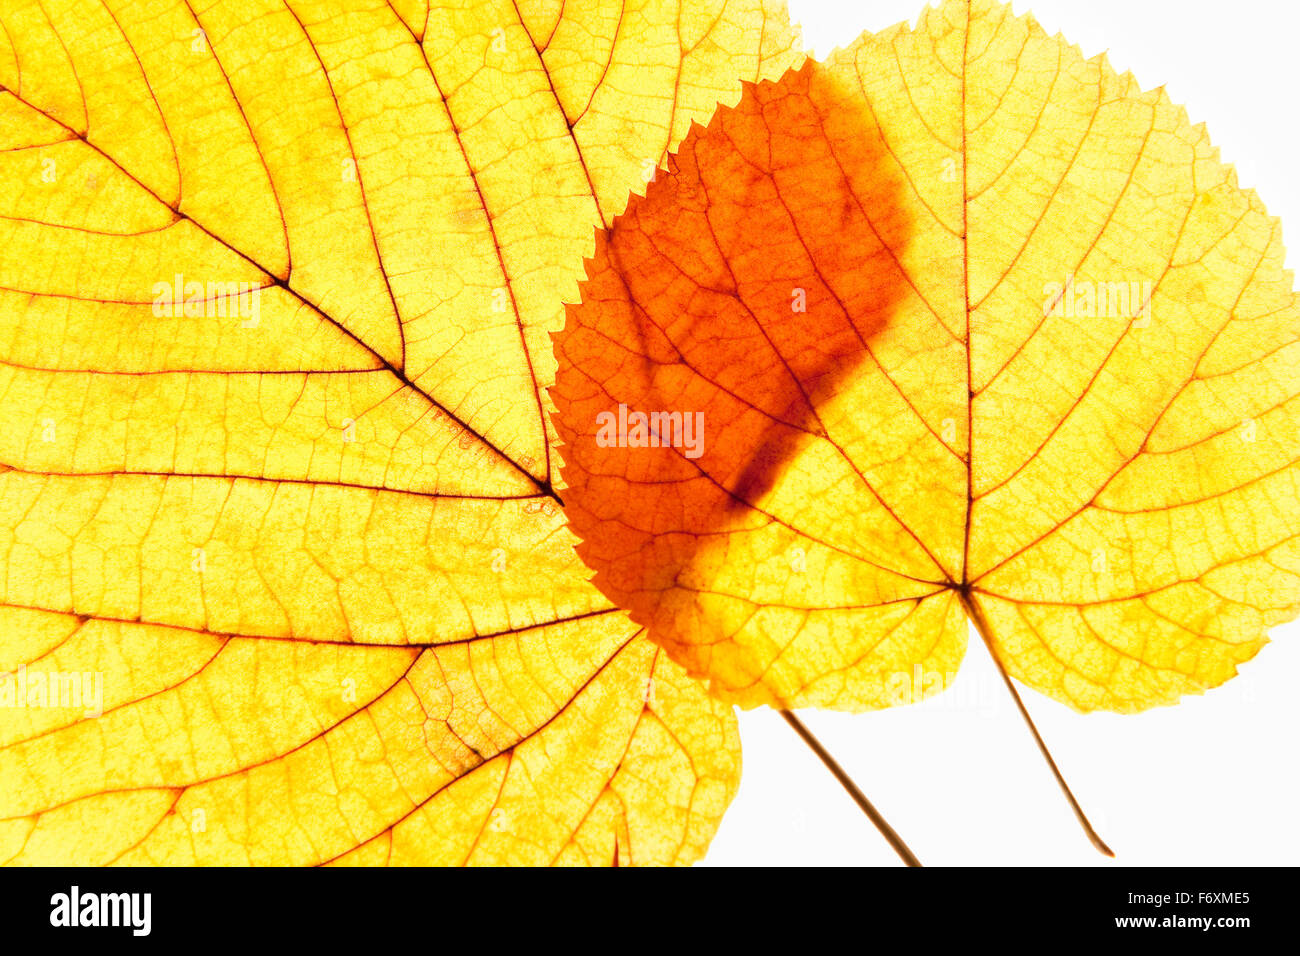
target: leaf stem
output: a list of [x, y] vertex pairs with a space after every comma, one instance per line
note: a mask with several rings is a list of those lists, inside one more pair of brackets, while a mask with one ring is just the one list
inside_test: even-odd
[[1115, 854], [1096, 831], [1070, 788], [1030, 715], [1014, 684], [991, 642], [987, 623], [967, 591], [962, 591], [960, 597], [965, 608], [996, 666], [1008, 691], [1036, 742], [1039, 750], [1049, 767], [1086, 835], [1099, 852], [1113, 858]]
[[898, 834], [888, 823], [851, 778], [806, 726], [792, 711], [781, 709], [780, 714], [831, 772], [844, 789], [853, 799], [907, 866], [918, 867], [923, 866]]

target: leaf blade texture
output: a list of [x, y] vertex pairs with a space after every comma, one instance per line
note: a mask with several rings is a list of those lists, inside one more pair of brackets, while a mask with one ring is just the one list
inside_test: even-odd
[[[1296, 304], [1276, 222], [1163, 90], [1149, 91], [995, 2], [948, 2], [925, 12], [915, 30], [900, 24], [772, 84], [760, 84], [680, 147], [670, 176], [607, 230], [557, 348], [562, 362], [554, 394], [565, 452], [566, 507], [598, 586], [721, 697], [741, 704], [866, 710], [910, 701], [949, 684], [964, 653], [969, 613], [1011, 676], [1079, 710], [1138, 711], [1222, 684], [1300, 609]], [[602, 434], [600, 414], [618, 408], [702, 415], [705, 439], [697, 457], [628, 429]]]
[[739, 780], [735, 715], [708, 696], [587, 582], [554, 495], [544, 391], [555, 374], [550, 342], [599, 224], [616, 213], [696, 118], [739, 96], [739, 80], [776, 76], [797, 59], [783, 10], [767, 2], [609, 3], [224, 3], [197, 12], [185, 4], [0, 4], [0, 341], [0, 463], [0, 671], [101, 678], [102, 717], [65, 707], [9, 707], [0, 712], [0, 858], [12, 864], [675, 863], [700, 857]]

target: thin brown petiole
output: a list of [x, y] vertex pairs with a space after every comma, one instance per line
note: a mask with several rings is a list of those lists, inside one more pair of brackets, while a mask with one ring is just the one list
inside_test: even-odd
[[1070, 788], [1026, 708], [1013, 682], [994, 649], [988, 635], [988, 628], [981, 614], [967, 593], [963, 593], [961, 597], [964, 606], [995, 664], [1005, 685], [1036, 742], [1041, 754], [1050, 768], [1082, 828], [1096, 849], [1108, 857], [1114, 857], [1114, 853], [1095, 830]]
[[888, 823], [860, 789], [806, 726], [789, 710], [780, 710], [781, 715], [825, 765], [871, 821], [907, 866], [918, 867], [923, 866], [898, 834]]

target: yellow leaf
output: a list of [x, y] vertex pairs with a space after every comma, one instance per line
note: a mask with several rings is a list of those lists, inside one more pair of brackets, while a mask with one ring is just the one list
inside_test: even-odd
[[731, 708], [712, 700], [588, 583], [557, 505], [543, 395], [554, 374], [550, 342], [598, 225], [618, 212], [695, 120], [740, 96], [740, 80], [777, 76], [796, 60], [784, 12], [766, 0], [384, 4], [243, 0], [203, 8], [162, 0], [131, 5], [4, 0], [0, 25], [0, 672], [0, 859], [13, 863], [638, 863], [690, 862], [702, 853], [739, 779], [739, 747]]
[[[1276, 223], [1163, 90], [1149, 92], [992, 0], [948, 0], [910, 29], [902, 24], [752, 91], [681, 145], [672, 169], [604, 235], [557, 349], [562, 363], [554, 393], [565, 451], [566, 508], [598, 586], [687, 668], [732, 702], [861, 710], [905, 702], [948, 685], [963, 655], [970, 615], [1010, 675], [1080, 710], [1137, 711], [1221, 684], [1264, 645], [1268, 629], [1300, 612], [1300, 318]], [[631, 415], [658, 413], [667, 431], [641, 433]]]

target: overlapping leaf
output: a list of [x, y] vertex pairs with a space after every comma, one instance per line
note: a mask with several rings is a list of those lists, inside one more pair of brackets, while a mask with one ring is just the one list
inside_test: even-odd
[[[1163, 91], [1148, 92], [991, 0], [951, 0], [924, 13], [918, 27], [886, 30], [746, 96], [684, 142], [673, 168], [604, 235], [562, 337], [556, 399], [565, 451], [566, 506], [598, 585], [692, 673], [708, 678], [721, 696], [741, 703], [862, 709], [885, 706], [945, 687], [962, 656], [970, 615], [1011, 675], [1078, 709], [1140, 710], [1225, 682], [1300, 605], [1300, 318], [1276, 223]], [[704, 430], [690, 441], [682, 426], [699, 416]], [[639, 432], [633, 414], [660, 415]]]

